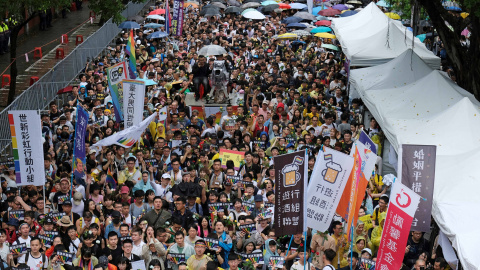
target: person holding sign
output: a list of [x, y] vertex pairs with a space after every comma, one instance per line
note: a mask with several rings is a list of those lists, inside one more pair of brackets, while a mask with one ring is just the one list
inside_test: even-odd
[[48, 264], [48, 259], [43, 252], [39, 251], [42, 245], [40, 239], [36, 237], [31, 239], [30, 244], [30, 252], [21, 257], [19, 257], [18, 262], [19, 264], [23, 263], [27, 264], [30, 268], [32, 270], [42, 270], [47, 268]]

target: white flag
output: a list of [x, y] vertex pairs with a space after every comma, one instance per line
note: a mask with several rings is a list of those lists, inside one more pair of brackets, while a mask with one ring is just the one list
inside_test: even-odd
[[159, 114], [159, 121], [163, 121], [167, 119], [167, 107], [164, 107], [160, 109]]
[[150, 123], [154, 120], [158, 113], [156, 112], [144, 120], [139, 124], [123, 130], [108, 137], [98, 142], [90, 147], [91, 150], [94, 149], [99, 153], [102, 146], [109, 146], [114, 144], [122, 146], [128, 148], [132, 147], [140, 138], [142, 133], [144, 132]]

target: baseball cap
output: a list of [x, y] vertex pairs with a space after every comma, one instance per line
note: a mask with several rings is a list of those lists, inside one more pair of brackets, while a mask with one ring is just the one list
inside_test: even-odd
[[263, 202], [263, 196], [261, 195], [257, 195], [259, 194], [255, 195], [254, 200], [256, 202]]
[[7, 223], [7, 225], [18, 227], [19, 225], [19, 220], [15, 218], [11, 218]]
[[62, 207], [67, 206], [72, 206], [72, 204], [71, 200], [67, 200], [63, 202]]
[[361, 253], [368, 252], [371, 256], [372, 254], [372, 253], [371, 249], [367, 248], [364, 248]]
[[171, 178], [170, 174], [166, 173], [165, 172], [162, 176], [162, 178], [168, 179], [172, 179]]
[[122, 194], [128, 194], [129, 192], [129, 188], [126, 186], [122, 186], [120, 192]]

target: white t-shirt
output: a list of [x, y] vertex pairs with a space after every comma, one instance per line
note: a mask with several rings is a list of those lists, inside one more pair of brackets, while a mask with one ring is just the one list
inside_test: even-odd
[[[28, 255], [29, 257], [27, 263], [31, 270], [39, 270], [46, 269], [48, 266], [48, 258], [45, 256], [44, 255], [43, 257], [41, 253], [38, 258], [33, 257], [30, 253], [28, 253], [18, 259], [18, 263], [25, 263], [25, 255]], [[43, 258], [44, 257], [45, 257], [45, 262], [42, 262]]]
[[322, 270], [335, 270], [335, 267], [334, 267], [330, 264], [325, 266], [324, 267]]
[[133, 254], [138, 255], [136, 256], [142, 257], [142, 249], [145, 244], [142, 240], [138, 245], [133, 244], [132, 253]]
[[[23, 239], [22, 237], [19, 237], [12, 245], [22, 244], [25, 243], [28, 250], [30, 249], [30, 244], [31, 238], [29, 235], [27, 239]], [[18, 262], [24, 262], [25, 260], [25, 254], [21, 255], [23, 256], [18, 257]]]

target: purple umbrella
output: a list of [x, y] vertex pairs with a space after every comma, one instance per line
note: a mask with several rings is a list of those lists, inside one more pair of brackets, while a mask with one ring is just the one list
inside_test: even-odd
[[349, 8], [345, 5], [341, 4], [336, 4], [338, 5], [335, 5], [331, 8], [336, 9], [341, 11], [346, 10]]

